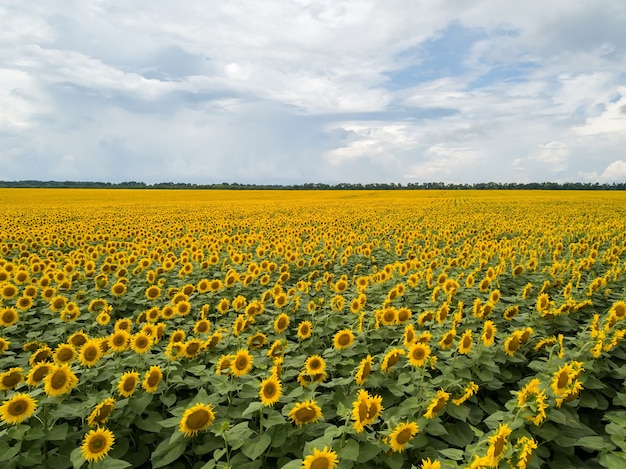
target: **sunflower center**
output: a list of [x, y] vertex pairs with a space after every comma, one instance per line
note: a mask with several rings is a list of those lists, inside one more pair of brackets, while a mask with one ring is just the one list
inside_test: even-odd
[[308, 335], [309, 331], [309, 329], [308, 325], [305, 325], [300, 328], [301, 335]]
[[235, 363], [235, 367], [240, 371], [246, 369], [246, 368], [248, 365], [248, 361], [247, 357], [243, 356], [238, 358]]
[[494, 444], [494, 448], [493, 455], [495, 459], [501, 455], [504, 448], [505, 440], [503, 437], [499, 437], [495, 440]]
[[199, 350], [201, 345], [195, 342], [191, 342], [193, 343], [189, 344], [186, 350], [187, 353], [191, 355], [196, 354]]
[[330, 462], [327, 457], [323, 456], [319, 455], [321, 456], [317, 456], [315, 460], [311, 463], [310, 468], [313, 469], [327, 469], [331, 467]]
[[491, 329], [487, 329], [485, 333], [485, 337], [488, 341], [489, 340], [493, 337], [493, 331]]
[[62, 370], [57, 370], [52, 376], [50, 383], [52, 388], [56, 390], [61, 389], [65, 386], [68, 380], [68, 375]]
[[287, 327], [286, 320], [283, 318], [282, 318], [278, 321], [277, 325], [279, 329], [283, 329]]
[[626, 306], [620, 305], [616, 307], [614, 311], [616, 317], [621, 318], [625, 317], [626, 315]]
[[399, 360], [400, 355], [396, 353], [393, 353], [389, 358], [388, 362], [388, 366], [390, 367], [396, 364]]
[[471, 338], [467, 336], [463, 339], [463, 344], [462, 344], [464, 348], [469, 348], [471, 344]]
[[423, 360], [425, 356], [425, 352], [422, 348], [418, 348], [413, 351], [412, 356], [415, 360]]
[[113, 341], [112, 342], [114, 346], [119, 347], [123, 346], [125, 343], [125, 338], [124, 336], [120, 334], [113, 337]]
[[407, 443], [411, 438], [411, 429], [409, 428], [405, 428], [397, 435], [396, 439], [398, 443], [398, 444], [403, 445]]
[[159, 380], [159, 376], [157, 372], [152, 372], [149, 376], [147, 380], [148, 385], [151, 387], [155, 386], [158, 384]]
[[321, 362], [317, 359], [313, 359], [315, 360], [311, 360], [309, 364], [309, 368], [314, 371], [316, 371], [320, 369], [321, 367]]
[[388, 311], [384, 313], [384, 318], [386, 322], [390, 322], [394, 320], [395, 316], [395, 313], [392, 311]]
[[124, 381], [123, 388], [125, 392], [130, 392], [134, 390], [136, 385], [135, 379], [132, 377], [130, 378], [129, 378]]
[[367, 418], [370, 419], [374, 418], [378, 413], [379, 408], [377, 403], [376, 402], [372, 402], [368, 407], [367, 412]]
[[201, 409], [194, 412], [189, 415], [186, 421], [186, 425], [192, 430], [198, 430], [202, 428], [210, 422], [210, 416], [207, 410]]
[[557, 382], [557, 386], [560, 390], [561, 389], [566, 387], [569, 381], [569, 374], [565, 371], [561, 371]]
[[362, 421], [366, 420], [368, 415], [368, 406], [366, 402], [361, 402], [360, 401], [358, 410], [359, 420]]
[[518, 336], [514, 336], [510, 342], [509, 346], [509, 350], [514, 351], [516, 351], [519, 347], [519, 338]]
[[440, 412], [444, 407], [446, 402], [445, 399], [441, 398], [439, 398], [436, 404], [433, 408], [432, 411], [433, 413]]
[[16, 320], [16, 316], [14, 312], [10, 310], [6, 310], [2, 315], [2, 321], [5, 323], [10, 323]]
[[308, 406], [299, 409], [295, 412], [295, 416], [297, 421], [305, 423], [310, 421], [314, 419], [316, 415], [315, 410], [312, 408]]
[[10, 388], [16, 385], [17, 384], [21, 381], [21, 377], [19, 373], [13, 373], [3, 378], [2, 383], [5, 387]]
[[14, 417], [23, 415], [26, 411], [28, 406], [26, 402], [22, 400], [18, 400], [11, 403], [11, 404], [8, 409], [8, 413], [12, 416]]
[[272, 383], [267, 383], [264, 388], [263, 391], [265, 397], [273, 397], [276, 393], [276, 388], [274, 384]]
[[350, 341], [350, 336], [347, 334], [343, 334], [339, 336], [337, 341], [341, 346], [345, 346], [349, 345]]
[[95, 347], [90, 347], [85, 350], [83, 355], [87, 361], [91, 361], [95, 360], [98, 354], [98, 349]]
[[33, 373], [33, 379], [36, 383], [40, 381], [47, 375], [49, 371], [49, 367], [47, 366], [42, 366]]
[[102, 436], [97, 435], [90, 440], [88, 446], [90, 452], [93, 453], [98, 453], [102, 451], [106, 446], [106, 439]]
[[453, 337], [451, 334], [449, 334], [444, 337], [443, 342], [446, 346], [450, 345], [452, 343]]
[[136, 342], [135, 344], [138, 348], [142, 349], [147, 347], [148, 343], [148, 342], [147, 338], [143, 337], [139, 337]]

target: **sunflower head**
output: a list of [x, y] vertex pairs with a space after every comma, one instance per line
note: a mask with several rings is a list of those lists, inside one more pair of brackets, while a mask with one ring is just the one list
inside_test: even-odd
[[337, 350], [341, 350], [351, 346], [354, 341], [354, 336], [353, 332], [349, 329], [343, 329], [338, 332], [334, 335], [333, 342], [334, 346]]
[[113, 434], [110, 430], [98, 428], [95, 430], [91, 430], [85, 435], [81, 449], [81, 453], [86, 460], [91, 463], [92, 462], [102, 460], [107, 456], [113, 445], [115, 439]]
[[249, 373], [252, 368], [253, 358], [251, 354], [245, 349], [240, 349], [236, 354], [230, 364], [230, 369], [233, 376], [238, 377], [243, 376]]
[[0, 420], [11, 425], [17, 425], [33, 415], [36, 409], [36, 400], [31, 397], [30, 394], [24, 393], [17, 393], [10, 398], [4, 401], [0, 407]]
[[183, 433], [185, 437], [193, 437], [210, 426], [213, 422], [215, 417], [212, 406], [200, 403], [185, 410], [183, 415], [179, 424], [179, 430]]
[[321, 409], [314, 400], [309, 400], [301, 403], [297, 403], [289, 413], [289, 418], [300, 427], [307, 424], [316, 422], [322, 417], [322, 413]]
[[260, 386], [259, 395], [261, 402], [264, 406], [273, 406], [280, 398], [282, 394], [282, 384], [276, 376], [272, 375], [262, 381]]

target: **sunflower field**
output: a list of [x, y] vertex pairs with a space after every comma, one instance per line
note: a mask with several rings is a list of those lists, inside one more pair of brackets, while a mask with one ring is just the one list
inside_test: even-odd
[[337, 468], [626, 468], [626, 193], [619, 192], [413, 191], [212, 191], [0, 189], [0, 468], [34, 467], [123, 469], [127, 467], [332, 469]]

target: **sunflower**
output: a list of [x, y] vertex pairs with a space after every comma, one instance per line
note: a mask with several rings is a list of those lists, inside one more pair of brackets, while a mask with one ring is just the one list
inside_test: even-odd
[[383, 409], [381, 396], [371, 396], [366, 390], [360, 389], [357, 393], [357, 399], [353, 402], [352, 417], [354, 421], [354, 427], [358, 434], [359, 433], [364, 430], [365, 425], [373, 423], [377, 416]]
[[273, 360], [283, 356], [284, 352], [284, 346], [282, 341], [281, 340], [277, 340], [272, 343], [267, 353], [267, 357], [268, 356]]
[[31, 397], [28, 393], [16, 393], [10, 398], [4, 401], [0, 407], [0, 420], [11, 425], [17, 425], [33, 415], [36, 409], [36, 400]]
[[124, 373], [121, 377], [117, 387], [119, 393], [124, 397], [131, 397], [135, 391], [135, 389], [139, 380], [139, 374], [133, 371], [129, 371]]
[[122, 352], [128, 349], [131, 337], [130, 333], [122, 329], [123, 330], [118, 330], [109, 336], [108, 341], [110, 349], [115, 352]]
[[250, 336], [247, 341], [247, 344], [250, 349], [253, 350], [263, 347], [267, 342], [267, 337], [265, 334], [261, 333], [254, 333], [256, 334]]
[[615, 317], [616, 319], [621, 320], [625, 318], [626, 318], [626, 302], [622, 301], [618, 301], [614, 303], [609, 311], [609, 314]]
[[390, 326], [394, 325], [397, 321], [398, 316], [395, 308], [391, 307], [387, 307], [379, 313], [380, 315], [380, 320], [384, 326]]
[[87, 418], [88, 425], [91, 427], [96, 427], [107, 422], [111, 412], [115, 408], [116, 400], [111, 397], [105, 399], [97, 405]]
[[373, 357], [369, 354], [363, 359], [362, 359], [356, 372], [355, 379], [356, 383], [360, 386], [364, 384], [364, 383], [371, 373], [373, 365]]
[[33, 300], [31, 296], [24, 295], [17, 300], [15, 304], [17, 308], [21, 310], [22, 311], [27, 311], [31, 308], [33, 304]]
[[459, 343], [458, 348], [459, 353], [465, 355], [469, 354], [472, 348], [473, 341], [472, 336], [472, 330], [467, 328], [463, 334], [462, 333], [461, 339]]
[[181, 344], [181, 355], [187, 358], [194, 358], [199, 356], [202, 351], [204, 347], [204, 341], [197, 339], [191, 339]]
[[230, 366], [231, 372], [233, 376], [238, 377], [243, 376], [249, 373], [252, 368], [253, 358], [250, 354], [247, 349], [240, 349], [236, 354], [233, 359]]
[[521, 331], [514, 331], [509, 338], [506, 339], [504, 343], [504, 352], [509, 356], [513, 356], [520, 346], [520, 340], [522, 333]]
[[179, 424], [179, 431], [184, 434], [185, 437], [192, 437], [196, 435], [200, 432], [206, 429], [213, 423], [215, 416], [212, 406], [200, 403], [186, 409]]
[[472, 381], [470, 381], [464, 391], [463, 395], [456, 399], [452, 401], [454, 405], [458, 406], [462, 404], [471, 397], [479, 390], [479, 386]]
[[408, 356], [409, 362], [412, 366], [417, 367], [422, 367], [430, 357], [431, 350], [428, 344], [417, 342], [410, 347], [408, 351]]
[[143, 330], [133, 335], [130, 340], [130, 346], [133, 351], [138, 354], [143, 354], [147, 352], [153, 344], [153, 338], [147, 334]]
[[86, 343], [89, 339], [89, 338], [82, 330], [74, 333], [68, 338], [67, 342], [75, 347], [80, 347]]
[[232, 353], [227, 355], [222, 355], [219, 359], [216, 365], [216, 374], [221, 375], [230, 373], [231, 365], [235, 357]]
[[410, 440], [419, 432], [419, 428], [416, 422], [407, 422], [397, 425], [395, 428], [387, 438], [387, 441], [391, 448], [395, 452], [402, 452]]
[[282, 333], [286, 330], [289, 325], [290, 321], [290, 319], [288, 315], [284, 313], [280, 313], [274, 322], [274, 329], [276, 333]]
[[204, 344], [205, 349], [211, 349], [217, 346], [221, 340], [222, 338], [222, 333], [218, 331], [219, 332], [215, 332], [208, 338], [207, 339]]
[[91, 430], [85, 435], [81, 449], [82, 456], [89, 462], [98, 461], [105, 458], [113, 446], [115, 439], [113, 434], [110, 430], [98, 428], [95, 430]]
[[503, 315], [504, 319], [508, 320], [509, 321], [513, 319], [519, 312], [519, 307], [518, 305], [514, 305], [509, 307], [504, 311]]
[[161, 290], [158, 286], [154, 285], [153, 285], [149, 287], [148, 287], [145, 292], [145, 296], [147, 299], [152, 301], [158, 299], [161, 295]]
[[313, 453], [305, 457], [301, 467], [303, 469], [334, 469], [338, 463], [337, 453], [326, 447], [321, 451], [316, 448], [313, 448]]
[[10, 327], [18, 321], [19, 317], [17, 311], [13, 308], [4, 308], [0, 313], [0, 326], [6, 327]]
[[259, 393], [260, 398], [261, 402], [264, 406], [273, 406], [280, 398], [282, 394], [282, 385], [280, 381], [276, 376], [273, 375], [268, 378], [264, 379], [261, 383]]
[[483, 332], [481, 336], [482, 341], [485, 346], [490, 346], [494, 344], [495, 336], [497, 330], [495, 324], [491, 321], [485, 321], [483, 328]]
[[17, 295], [19, 291], [17, 287], [14, 285], [10, 283], [5, 283], [0, 289], [0, 296], [5, 299], [8, 300], [13, 298]]
[[547, 311], [550, 307], [552, 303], [550, 300], [549, 295], [545, 293], [543, 293], [538, 296], [536, 304], [536, 308], [538, 312], [543, 312]]
[[392, 367], [399, 362], [401, 355], [405, 355], [405, 351], [401, 348], [394, 348], [387, 352], [381, 364], [381, 370], [387, 373], [389, 373]]
[[312, 376], [324, 372], [326, 368], [326, 362], [321, 356], [317, 355], [312, 355], [306, 359], [305, 364], [305, 368], [307, 373]]
[[79, 360], [82, 366], [91, 368], [99, 361], [103, 354], [101, 350], [99, 341], [94, 339], [89, 339], [81, 348], [79, 354]]
[[193, 331], [197, 334], [208, 334], [210, 331], [211, 327], [211, 323], [209, 320], [205, 319], [200, 319], [195, 323]]
[[341, 350], [351, 346], [354, 341], [354, 336], [353, 332], [349, 329], [344, 329], [339, 331], [334, 335], [333, 342], [334, 346], [337, 350]]
[[436, 461], [431, 461], [430, 458], [426, 458], [428, 459], [422, 459], [421, 464], [422, 462], [422, 465], [420, 469], [441, 469], [441, 464], [439, 461], [435, 460]]
[[145, 374], [142, 384], [143, 389], [148, 393], [152, 393], [156, 391], [160, 382], [162, 378], [163, 374], [162, 370], [160, 366], [156, 365], [157, 366], [151, 366], [149, 370]]
[[425, 418], [430, 419], [434, 418], [437, 414], [443, 410], [450, 396], [449, 394], [442, 389], [440, 389], [430, 403], [424, 415]]
[[54, 365], [44, 379], [44, 391], [48, 396], [53, 397], [69, 393], [78, 383], [78, 379], [67, 363], [65, 363], [59, 366]]
[[299, 325], [297, 335], [300, 340], [304, 340], [310, 337], [311, 337], [313, 324], [309, 321], [302, 321]]
[[1, 354], [8, 350], [10, 343], [11, 342], [7, 339], [0, 337], [0, 354]]
[[556, 396], [565, 396], [568, 390], [567, 389], [571, 382], [573, 373], [571, 366], [567, 364], [560, 367], [553, 375], [551, 386], [553, 391]]
[[123, 330], [130, 333], [131, 331], [132, 325], [132, 321], [128, 318], [121, 318], [116, 321], [114, 326], [114, 330], [117, 331]]
[[300, 403], [297, 403], [288, 415], [292, 422], [300, 427], [307, 424], [317, 422], [322, 416], [322, 411], [321, 409], [314, 400], [308, 400]]
[[174, 305], [174, 310], [176, 315], [183, 317], [190, 313], [191, 311], [191, 306], [190, 302], [186, 300], [181, 300], [183, 301], [180, 301]]
[[0, 390], [5, 390], [14, 389], [19, 383], [23, 381], [24, 377], [22, 373], [23, 369], [20, 367], [13, 367], [8, 370], [0, 375]]
[[495, 435], [489, 437], [489, 445], [486, 456], [489, 461], [489, 467], [498, 467], [500, 459], [502, 458], [507, 442], [507, 438], [512, 432], [511, 428], [505, 423], [501, 423]]

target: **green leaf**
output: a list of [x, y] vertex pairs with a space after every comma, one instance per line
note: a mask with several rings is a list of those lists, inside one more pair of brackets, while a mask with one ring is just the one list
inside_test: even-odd
[[98, 469], [125, 469], [132, 466], [132, 464], [126, 461], [118, 459], [105, 458], [98, 466]]
[[445, 427], [447, 431], [447, 435], [442, 435], [442, 439], [451, 445], [459, 448], [463, 448], [471, 443], [474, 438], [474, 434], [469, 425], [463, 421], [459, 421], [453, 424], [446, 424]]
[[598, 451], [603, 450], [611, 450], [616, 447], [603, 438], [599, 436], [587, 436], [580, 439], [573, 444], [576, 446], [581, 446], [585, 448]]
[[346, 443], [344, 447], [339, 449], [337, 452], [340, 460], [343, 459], [351, 461], [357, 461], [359, 454], [359, 443], [354, 440], [350, 439]]
[[177, 460], [186, 450], [187, 443], [187, 439], [179, 440], [172, 444], [166, 439], [160, 443], [152, 454], [151, 457], [153, 468], [157, 468], [166, 466]]
[[260, 438], [250, 441], [247, 441], [241, 448], [242, 452], [249, 458], [252, 460], [255, 460], [261, 456], [271, 443], [271, 438], [268, 433], [264, 433]]
[[9, 461], [15, 457], [20, 452], [21, 448], [21, 442], [18, 441], [15, 445], [9, 446], [9, 448], [4, 450], [0, 455], [0, 462]]
[[267, 414], [264, 418], [263, 423], [264, 427], [268, 429], [273, 427], [277, 425], [284, 425], [286, 422], [285, 418], [276, 410], [268, 409]]
[[470, 413], [470, 408], [466, 405], [457, 406], [455, 405], [449, 405], [446, 410], [447, 413], [454, 418], [465, 422]]
[[166, 394], [164, 393], [159, 396], [160, 401], [167, 407], [171, 407], [176, 401], [177, 397], [175, 393], [170, 394]]
[[241, 415], [242, 417], [251, 414], [260, 410], [263, 406], [263, 404], [259, 401], [252, 401], [242, 413]]
[[464, 454], [463, 450], [451, 448], [446, 448], [448, 449], [442, 449], [438, 452], [447, 458], [452, 460], [459, 461], [463, 459]]
[[70, 453], [70, 460], [73, 466], [73, 469], [79, 469], [86, 461], [86, 460], [82, 455], [81, 448], [79, 447], [75, 449]]
[[381, 452], [382, 449], [376, 444], [368, 442], [359, 442], [359, 454], [357, 458], [357, 463], [366, 463], [370, 461]]
[[282, 466], [280, 469], [297, 469], [301, 468], [303, 460], [301, 459], [295, 459]]

